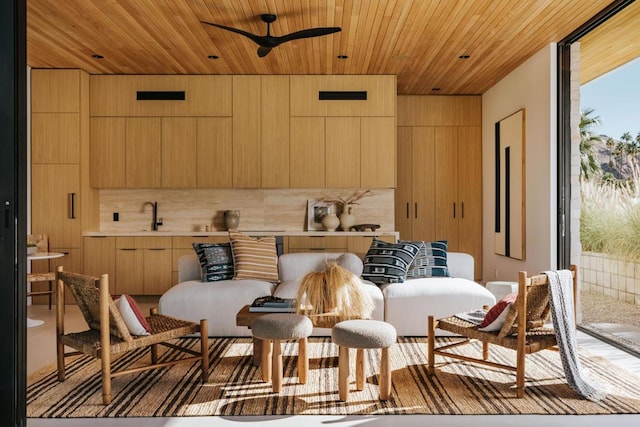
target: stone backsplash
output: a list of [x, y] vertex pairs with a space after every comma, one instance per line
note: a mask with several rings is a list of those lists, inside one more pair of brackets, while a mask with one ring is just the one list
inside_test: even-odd
[[[100, 230], [94, 231], [118, 232], [150, 230], [152, 219], [152, 208], [144, 203], [158, 201], [158, 216], [164, 222], [159, 231], [205, 231], [205, 227], [209, 225], [211, 231], [224, 231], [223, 212], [227, 210], [240, 210], [240, 231], [305, 231], [307, 222], [307, 201], [325, 198], [348, 198], [355, 193], [364, 190], [359, 188], [347, 189], [143, 189], [100, 189]], [[394, 189], [374, 189], [372, 196], [361, 199], [358, 205], [353, 205], [352, 213], [356, 216], [356, 224], [367, 223], [380, 224], [382, 231], [394, 231]], [[114, 222], [114, 215], [117, 211], [119, 220]]]

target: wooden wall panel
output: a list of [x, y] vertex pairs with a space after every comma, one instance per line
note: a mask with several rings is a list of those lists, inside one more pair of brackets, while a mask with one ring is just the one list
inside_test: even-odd
[[[291, 116], [394, 116], [396, 112], [395, 98], [396, 94], [396, 78], [392, 75], [348, 75], [292, 75], [291, 80]], [[323, 100], [318, 100], [318, 91], [367, 91], [367, 101]]]
[[256, 188], [261, 186], [261, 80], [260, 76], [233, 76], [233, 187], [240, 188]]
[[[232, 112], [231, 91], [231, 76], [223, 76], [201, 75], [197, 76], [163, 75], [91, 75], [90, 112], [91, 116], [230, 116]], [[185, 91], [185, 100], [167, 101], [136, 101], [136, 91]]]
[[80, 127], [79, 125], [80, 117], [78, 113], [33, 113], [31, 117], [31, 159], [32, 163], [80, 163]]
[[124, 188], [126, 185], [125, 177], [126, 155], [126, 118], [110, 118], [96, 117], [91, 119], [90, 124], [90, 181], [91, 187], [98, 188]]
[[290, 122], [290, 186], [296, 188], [323, 188], [325, 185], [325, 119], [321, 117], [291, 117]]
[[397, 96], [398, 114], [398, 126], [481, 126], [481, 96]]
[[232, 188], [232, 163], [231, 161], [233, 153], [232, 140], [232, 118], [228, 117], [208, 118], [197, 118], [197, 134], [196, 141], [197, 163], [196, 167], [197, 171], [197, 187], [202, 188], [212, 187], [213, 188]]
[[289, 107], [289, 76], [261, 76], [261, 158], [262, 172], [261, 183], [263, 188], [284, 188], [289, 187], [289, 147], [290, 133], [289, 118], [290, 114]]
[[67, 113], [80, 111], [80, 70], [38, 69], [31, 70], [31, 113], [50, 112], [63, 112]]

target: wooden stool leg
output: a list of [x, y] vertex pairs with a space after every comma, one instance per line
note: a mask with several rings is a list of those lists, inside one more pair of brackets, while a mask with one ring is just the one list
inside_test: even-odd
[[273, 340], [272, 361], [272, 383], [273, 391], [278, 393], [281, 391], [283, 375], [283, 365], [281, 345], [281, 340]]
[[102, 380], [102, 399], [105, 406], [111, 402], [111, 376], [110, 357], [110, 353], [102, 354], [101, 362]]
[[483, 360], [487, 360], [489, 356], [489, 343], [484, 341], [482, 343], [482, 354]]
[[389, 356], [389, 348], [382, 348], [381, 352], [380, 373], [380, 379], [379, 383], [380, 393], [380, 400], [388, 400], [390, 395], [392, 382], [391, 377], [391, 364]]
[[428, 341], [427, 345], [427, 349], [428, 361], [427, 371], [429, 375], [434, 375], [435, 356], [434, 352], [435, 348], [435, 324], [433, 316], [428, 316], [428, 330], [427, 332], [428, 336], [427, 341]]
[[261, 361], [262, 377], [264, 382], [270, 382], [272, 377], [272, 341], [264, 339], [266, 340], [262, 340], [261, 355]]
[[261, 365], [262, 352], [263, 346], [263, 340], [255, 337], [253, 337], [253, 348], [252, 361], [252, 365], [257, 367]]
[[356, 380], [356, 388], [359, 392], [364, 389], [365, 378], [366, 366], [366, 362], [364, 354], [364, 349], [358, 348], [356, 351], [356, 374], [355, 372]]
[[345, 346], [339, 346], [338, 371], [338, 380], [339, 400], [346, 401], [348, 397], [349, 387], [349, 348]]
[[201, 374], [203, 383], [208, 383], [209, 369], [209, 363], [208, 340], [208, 323], [207, 319], [201, 319], [200, 324], [201, 351], [201, 358], [202, 356], [201, 365], [202, 372]]
[[307, 349], [307, 338], [300, 338], [298, 345], [298, 358], [297, 362], [299, 382], [302, 384], [306, 384], [309, 366], [309, 363]]

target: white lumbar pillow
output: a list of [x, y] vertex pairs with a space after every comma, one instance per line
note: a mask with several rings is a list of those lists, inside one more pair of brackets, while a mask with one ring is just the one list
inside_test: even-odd
[[130, 334], [139, 336], [146, 335], [150, 335], [150, 329], [148, 324], [134, 300], [129, 295], [123, 295], [114, 301], [119, 311]]

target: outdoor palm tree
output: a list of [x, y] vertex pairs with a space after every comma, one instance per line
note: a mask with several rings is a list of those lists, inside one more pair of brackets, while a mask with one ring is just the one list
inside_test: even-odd
[[593, 131], [593, 128], [600, 125], [600, 120], [599, 116], [591, 116], [595, 111], [591, 108], [587, 108], [581, 111], [579, 128], [580, 132], [580, 155], [581, 159], [580, 172], [581, 179], [587, 180], [594, 174], [601, 172], [601, 169], [595, 158], [595, 150], [594, 143], [603, 143], [603, 138], [598, 134]]

